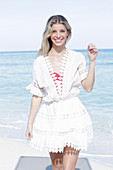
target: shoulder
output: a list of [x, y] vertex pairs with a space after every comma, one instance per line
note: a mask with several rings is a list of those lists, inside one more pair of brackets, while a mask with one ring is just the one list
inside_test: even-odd
[[34, 71], [38, 71], [39, 73], [40, 68], [41, 70], [43, 56], [39, 56], [35, 58], [33, 62], [33, 69]]
[[36, 57], [33, 63], [33, 65], [40, 65], [42, 62], [44, 56], [42, 55], [37, 57]]

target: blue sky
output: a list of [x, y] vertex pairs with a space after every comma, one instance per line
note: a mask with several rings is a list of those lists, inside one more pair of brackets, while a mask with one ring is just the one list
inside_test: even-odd
[[68, 42], [67, 47], [71, 49], [86, 49], [89, 43], [93, 43], [99, 48], [113, 48], [113, 0], [93, 0], [95, 1], [87, 0], [55, 0], [57, 1], [49, 0], [0, 0], [0, 51], [5, 51], [28, 50], [38, 50], [41, 45], [43, 30], [44, 32], [46, 22], [51, 15], [61, 14], [65, 16], [68, 20], [72, 28], [72, 39]]

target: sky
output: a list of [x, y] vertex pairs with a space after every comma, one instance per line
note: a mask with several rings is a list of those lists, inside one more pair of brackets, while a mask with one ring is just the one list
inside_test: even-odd
[[95, 44], [98, 49], [106, 49], [113, 48], [113, 0], [93, 0], [95, 1], [87, 0], [31, 0], [0, 0], [0, 51], [24, 51], [39, 50], [41, 46], [42, 39], [42, 35], [44, 31], [46, 23], [49, 17], [59, 14], [65, 16], [72, 28], [72, 39], [68, 42], [67, 47], [71, 49], [87, 49], [88, 44], [91, 43]]

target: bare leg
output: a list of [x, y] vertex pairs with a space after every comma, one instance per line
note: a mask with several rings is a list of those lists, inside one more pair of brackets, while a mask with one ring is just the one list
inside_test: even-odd
[[52, 170], [63, 170], [63, 153], [57, 152], [59, 153], [55, 153], [51, 152], [48, 154], [50, 154], [52, 165]]
[[80, 150], [76, 150], [73, 148], [66, 146], [65, 148], [64, 146], [63, 159], [63, 170], [75, 170], [75, 168], [78, 157]]

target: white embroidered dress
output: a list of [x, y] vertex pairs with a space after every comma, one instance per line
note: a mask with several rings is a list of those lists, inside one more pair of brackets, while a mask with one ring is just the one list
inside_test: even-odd
[[40, 150], [44, 150], [51, 152], [63, 152], [63, 148], [67, 145], [72, 147], [78, 150], [86, 150], [92, 138], [93, 134], [92, 127], [92, 123], [90, 118], [85, 108], [77, 96], [80, 93], [81, 81], [87, 77], [87, 73], [85, 57], [81, 53], [66, 49], [61, 65], [60, 70], [60, 74], [55, 73], [51, 64], [49, 60], [48, 56], [40, 56], [36, 58], [33, 64], [33, 83], [26, 87], [28, 91], [29, 89], [32, 94], [43, 97], [43, 101], [36, 116], [35, 121], [33, 127], [33, 137], [30, 142], [31, 146]]

